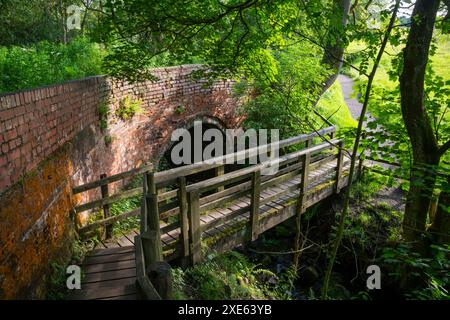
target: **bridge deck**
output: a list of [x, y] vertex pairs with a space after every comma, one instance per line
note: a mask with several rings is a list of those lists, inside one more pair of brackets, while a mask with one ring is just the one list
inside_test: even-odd
[[[135, 253], [133, 244], [135, 231], [114, 242], [103, 243], [86, 258], [83, 266], [84, 276], [81, 289], [69, 297], [73, 299], [135, 299], [139, 298], [135, 284], [136, 278]], [[259, 207], [259, 227], [261, 233], [271, 228], [295, 215], [295, 209], [299, 193], [299, 189], [289, 192], [285, 191], [301, 182], [301, 173], [287, 181], [263, 190], [260, 197], [261, 201], [276, 194], [284, 192], [284, 194], [271, 201]], [[206, 230], [202, 233], [202, 241], [208, 244], [208, 248], [222, 252], [233, 248], [246, 241], [246, 225], [249, 220], [249, 212], [245, 212], [227, 222]], [[316, 203], [328, 197], [334, 193], [337, 161], [332, 161], [320, 166], [308, 174], [308, 194], [306, 198], [305, 207], [310, 207]], [[201, 225], [231, 214], [235, 211], [249, 206], [251, 200], [247, 195], [230, 202], [225, 208], [212, 209], [201, 215]], [[180, 228], [162, 235], [162, 242], [165, 259], [170, 262], [180, 254], [179, 244]], [[344, 164], [343, 175], [340, 180], [340, 189], [347, 185], [347, 173], [349, 165], [349, 159], [345, 158]]]

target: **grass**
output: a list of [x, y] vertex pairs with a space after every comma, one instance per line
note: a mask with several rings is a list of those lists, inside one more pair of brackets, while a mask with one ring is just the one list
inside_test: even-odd
[[349, 128], [357, 128], [357, 121], [353, 119], [343, 97], [342, 89], [340, 84], [337, 80], [329, 89], [328, 91], [323, 94], [317, 105], [318, 110], [320, 114], [326, 118], [329, 118], [329, 121], [335, 125], [338, 129]]
[[[435, 54], [431, 58], [434, 70], [437, 75], [442, 77], [446, 81], [450, 81], [450, 35], [440, 34], [439, 35], [435, 35], [437, 48]], [[403, 49], [400, 47], [393, 47], [388, 45], [385, 53], [382, 58], [374, 80], [374, 88], [393, 90], [399, 86], [398, 80], [394, 81], [389, 78], [388, 71], [392, 69], [392, 62], [394, 55], [398, 54]], [[355, 84], [358, 86], [367, 82], [365, 76], [361, 76], [355, 69], [348, 69], [344, 71], [355, 80]], [[347, 49], [347, 55], [353, 54], [364, 49], [364, 43], [360, 42], [352, 42]], [[370, 111], [375, 117], [384, 110], [378, 109], [372, 103]], [[372, 64], [369, 64], [369, 71], [372, 66]], [[450, 114], [448, 114], [449, 120], [450, 118]], [[355, 93], [359, 91], [356, 89]]]

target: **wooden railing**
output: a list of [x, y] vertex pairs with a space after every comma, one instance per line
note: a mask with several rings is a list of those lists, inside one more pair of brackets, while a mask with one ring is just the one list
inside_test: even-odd
[[[190, 175], [215, 168], [220, 168], [231, 160], [251, 157], [259, 154], [259, 148], [254, 148], [216, 158], [207, 162], [198, 163], [161, 172], [144, 172], [143, 198], [141, 206], [140, 235], [135, 238], [136, 251], [137, 281], [140, 289], [145, 297], [156, 299], [170, 297], [171, 280], [170, 267], [164, 263], [163, 247], [161, 241], [161, 234], [179, 229], [179, 239], [170, 247], [164, 247], [165, 251], [173, 249], [183, 265], [195, 264], [201, 261], [202, 255], [201, 242], [202, 232], [231, 220], [248, 211], [250, 215], [249, 223], [250, 227], [249, 240], [256, 240], [260, 234], [258, 213], [261, 206], [286, 193], [300, 188], [300, 213], [305, 210], [304, 202], [308, 185], [308, 171], [337, 159], [336, 191], [339, 192], [339, 181], [343, 163], [342, 140], [334, 139], [335, 129], [331, 127], [312, 134], [303, 135], [278, 142], [280, 149], [306, 142], [307, 148], [302, 150], [286, 154], [278, 158], [227, 173], [223, 173], [219, 176], [195, 183], [187, 185], [186, 178]], [[223, 206], [248, 194], [252, 200], [249, 205], [236, 210], [232, 214], [201, 224], [200, 217], [202, 212]], [[301, 183], [293, 185], [286, 190], [261, 200], [261, 191], [290, 179], [301, 174], [303, 176]], [[312, 147], [312, 139], [319, 135], [330, 135], [331, 143], [326, 142]], [[272, 175], [262, 176], [261, 171], [275, 165], [279, 166], [277, 172]], [[153, 272], [153, 278], [147, 271], [156, 269], [160, 272]], [[169, 223], [161, 222], [170, 218], [175, 218]], [[339, 153], [331, 153], [336, 145]], [[160, 264], [160, 268], [154, 268], [155, 264]], [[268, 148], [278, 146], [272, 143]], [[172, 190], [165, 189], [172, 186]]]
[[[303, 213], [306, 208], [305, 203], [309, 180], [309, 172], [327, 163], [337, 160], [335, 190], [339, 193], [342, 172], [343, 156], [342, 149], [338, 148], [338, 154], [318, 154], [331, 148], [329, 143], [323, 143], [312, 147], [285, 155], [279, 158], [223, 175], [223, 176], [210, 179], [190, 185], [186, 188], [187, 208], [187, 219], [183, 216], [183, 220], [189, 221], [187, 239], [183, 236], [183, 243], [189, 242], [189, 252], [183, 251], [185, 257], [189, 256], [190, 264], [196, 264], [202, 260], [201, 241], [203, 232], [230, 221], [249, 211], [248, 226], [248, 240], [253, 241], [257, 239], [260, 233], [259, 214], [260, 207], [293, 191], [300, 190], [298, 202], [298, 213]], [[204, 211], [219, 208], [228, 202], [239, 199], [249, 195], [250, 203], [221, 218], [215, 219], [206, 223], [201, 223], [200, 217]], [[301, 176], [300, 182], [292, 185], [288, 188], [261, 199], [261, 192], [271, 187], [292, 179], [297, 176]], [[281, 168], [275, 175], [261, 176], [262, 170], [277, 164]], [[331, 143], [342, 148], [342, 140], [332, 139]], [[219, 188], [225, 186], [225, 190], [212, 194], [203, 195]], [[231, 183], [233, 187], [228, 187]]]
[[83, 185], [77, 186], [72, 189], [72, 194], [75, 195], [85, 192], [91, 191], [96, 189], [100, 189], [101, 198], [100, 199], [77, 205], [74, 209], [75, 215], [89, 210], [98, 210], [103, 209], [104, 214], [103, 219], [98, 220], [88, 225], [83, 226], [78, 229], [79, 233], [86, 233], [102, 227], [106, 227], [106, 238], [110, 237], [112, 234], [112, 225], [117, 222], [129, 217], [140, 215], [140, 208], [114, 216], [110, 216], [109, 212], [110, 205], [119, 201], [140, 195], [144, 192], [142, 187], [135, 188], [130, 190], [121, 191], [109, 196], [109, 185], [113, 183], [120, 183], [127, 179], [131, 179], [143, 173], [154, 170], [153, 163], [136, 169], [109, 176], [102, 174], [99, 180], [94, 181]]
[[[74, 209], [76, 214], [90, 210], [98, 210], [103, 209], [104, 214], [103, 218], [78, 229], [80, 233], [88, 233], [101, 227], [106, 227], [106, 233], [109, 237], [112, 232], [112, 225], [117, 222], [129, 217], [137, 216], [142, 212], [140, 208], [113, 216], [109, 216], [110, 206], [119, 201], [140, 195], [144, 192], [144, 186], [111, 194], [108, 185], [130, 179], [140, 174], [146, 174], [151, 175], [155, 185], [157, 197], [160, 219], [165, 220], [172, 219], [181, 214], [181, 218], [170, 224], [162, 223], [161, 232], [165, 234], [182, 226], [182, 232], [186, 233], [187, 228], [182, 225], [183, 219], [187, 221], [183, 215], [183, 211], [187, 210], [184, 205], [186, 195], [183, 191], [186, 187], [186, 178], [192, 175], [209, 170], [215, 169], [216, 175], [220, 176], [224, 174], [224, 165], [233, 162], [237, 159], [247, 159], [258, 155], [263, 150], [269, 150], [277, 147], [282, 150], [305, 142], [307, 147], [312, 145], [313, 139], [323, 136], [335, 137], [335, 127], [328, 127], [313, 133], [301, 135], [263, 146], [253, 148], [211, 159], [207, 162], [202, 162], [160, 172], [153, 173], [154, 168], [152, 164], [111, 176], [102, 175], [101, 179], [79, 186], [74, 187], [72, 191], [74, 195], [97, 189], [101, 191], [101, 198], [93, 201], [77, 205]], [[217, 191], [223, 191], [223, 197], [228, 196], [238, 188], [224, 188], [219, 186]], [[201, 200], [201, 206], [212, 199], [211, 198], [205, 198]], [[245, 190], [240, 190], [242, 195]], [[188, 246], [185, 242], [184, 247]]]

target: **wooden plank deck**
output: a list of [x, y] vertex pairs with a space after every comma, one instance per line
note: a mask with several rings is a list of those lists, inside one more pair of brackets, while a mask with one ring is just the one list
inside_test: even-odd
[[[82, 281], [82, 289], [69, 296], [70, 299], [138, 299], [139, 297], [135, 284], [136, 278], [134, 243], [134, 236], [138, 234], [136, 230], [116, 239], [103, 242], [85, 259], [83, 266], [84, 277]], [[301, 183], [301, 173], [288, 181], [266, 188], [261, 192], [260, 201], [264, 203], [259, 208], [259, 228], [261, 233], [294, 216], [299, 193], [298, 187], [291, 191], [287, 190]], [[249, 209], [247, 211], [226, 222], [205, 230], [202, 235], [202, 241], [206, 242], [211, 250], [222, 252], [229, 250], [247, 241], [247, 227], [249, 219]], [[307, 189], [310, 193], [306, 198], [306, 207], [310, 207], [320, 201], [335, 193], [335, 184], [337, 160], [334, 160], [318, 167], [309, 173], [308, 185]], [[244, 196], [231, 202], [224, 208], [211, 209], [202, 214], [200, 224], [204, 225], [210, 222], [231, 214], [236, 210], [250, 207], [250, 196]], [[179, 244], [180, 229], [178, 228], [161, 235], [165, 260], [170, 261], [177, 257], [180, 251]], [[343, 175], [340, 179], [340, 189], [347, 185], [347, 174], [349, 166], [349, 159], [345, 160], [343, 170]], [[270, 201], [263, 201], [281, 192], [286, 193]]]
[[68, 299], [82, 300], [105, 299], [109, 300], [114, 299], [138, 299], [137, 289], [135, 285], [136, 277], [135, 257], [134, 246], [123, 246], [114, 248], [98, 249], [94, 250], [85, 260], [83, 264], [83, 272], [82, 289], [75, 291]]

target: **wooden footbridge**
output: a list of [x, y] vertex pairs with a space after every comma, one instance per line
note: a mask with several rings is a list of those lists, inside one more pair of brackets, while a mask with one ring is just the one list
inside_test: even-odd
[[[212, 161], [198, 163], [160, 172], [152, 172], [152, 167], [148, 166], [115, 176], [105, 177], [98, 181], [74, 188], [73, 192], [78, 193], [97, 188], [102, 189], [102, 199], [77, 206], [76, 212], [102, 207], [106, 217], [83, 228], [82, 233], [103, 226], [108, 226], [120, 219], [134, 215], [140, 215], [140, 230], [130, 235], [115, 248], [97, 248], [84, 260], [82, 288], [69, 297], [76, 299], [149, 299], [168, 298], [165, 293], [168, 285], [160, 276], [168, 266], [160, 260], [185, 266], [201, 263], [202, 257], [207, 251], [225, 252], [246, 242], [256, 240], [260, 234], [290, 218], [302, 213], [308, 208], [339, 191], [347, 185], [350, 160], [343, 151], [343, 141], [335, 138], [335, 127], [329, 127], [313, 133], [290, 138], [279, 142], [280, 157], [253, 165], [248, 165], [227, 173], [223, 165], [233, 159], [248, 159], [273, 148], [276, 144], [253, 148], [216, 158]], [[121, 199], [143, 193], [141, 208], [118, 216], [108, 217], [110, 204]], [[144, 186], [114, 195], [108, 196], [108, 184], [136, 175], [144, 174]], [[215, 169], [216, 177], [189, 183], [189, 176]], [[279, 168], [272, 175], [265, 175], [264, 171], [274, 165]]]

